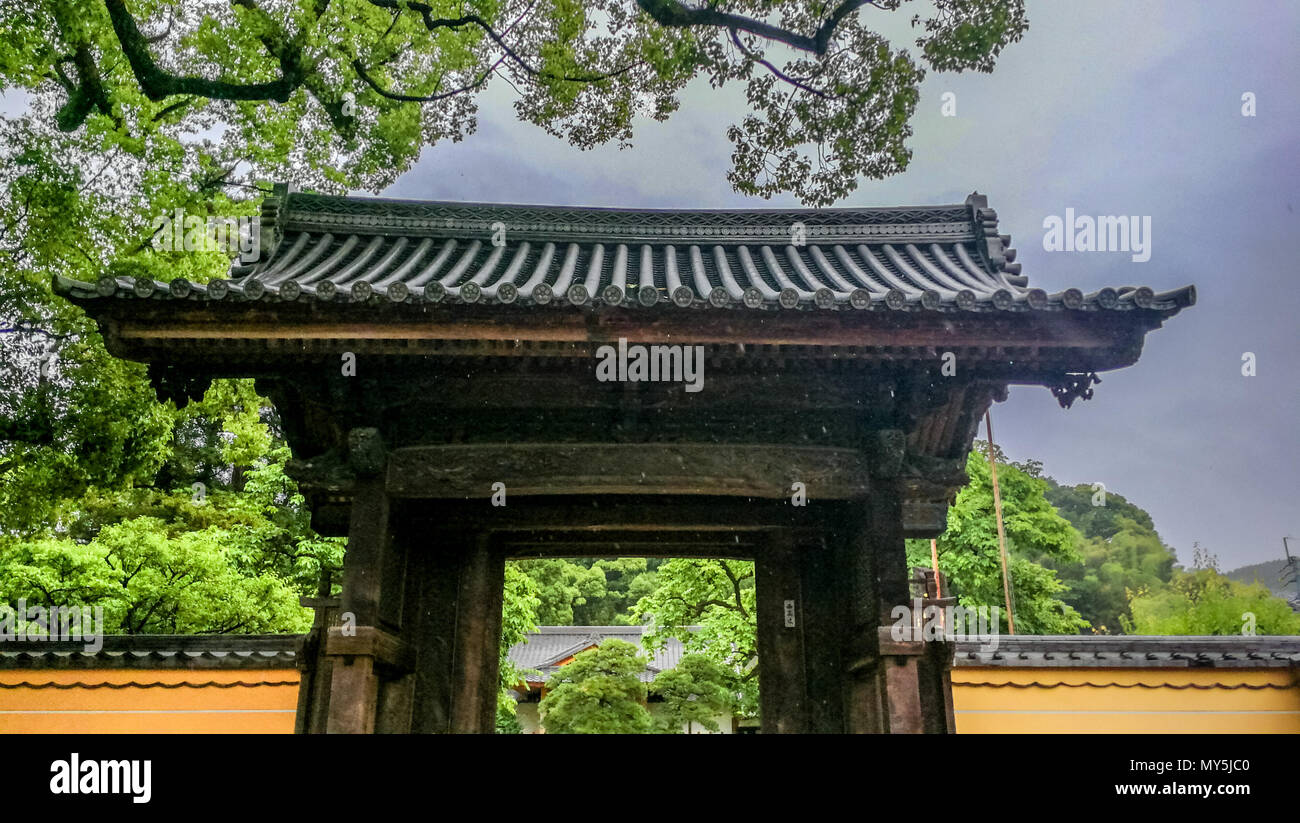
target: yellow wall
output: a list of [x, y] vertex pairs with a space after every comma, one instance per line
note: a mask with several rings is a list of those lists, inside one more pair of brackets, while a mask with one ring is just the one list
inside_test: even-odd
[[[1202, 733], [1207, 732], [1300, 733], [1300, 686], [1295, 669], [1163, 669], [961, 668], [953, 670], [954, 702], [958, 733], [1102, 733], [1115, 732]], [[293, 733], [299, 674], [295, 669], [235, 670], [99, 670], [0, 670], [0, 733]], [[52, 683], [73, 688], [32, 687]], [[180, 685], [171, 689], [152, 684]]]
[[1232, 669], [974, 668], [962, 667], [952, 671], [954, 707], [958, 733], [1300, 733], [1300, 687], [1295, 669]]
[[[0, 733], [293, 733], [299, 676], [295, 668], [257, 670], [159, 670], [137, 669], [54, 670], [0, 670]], [[43, 684], [56, 684], [73, 688], [57, 688]]]

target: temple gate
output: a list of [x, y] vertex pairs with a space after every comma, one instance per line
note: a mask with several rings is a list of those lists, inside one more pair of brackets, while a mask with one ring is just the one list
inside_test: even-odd
[[[1014, 384], [1046, 385], [1065, 406], [1091, 393], [1098, 372], [1135, 363], [1147, 333], [1196, 299], [1193, 287], [1157, 294], [1146, 287], [1049, 293], [1029, 286], [984, 196], [955, 205], [881, 209], [648, 211], [432, 203], [305, 194], [280, 187], [263, 204], [260, 258], [209, 284], [106, 277], [93, 285], [57, 277], [55, 287], [95, 317], [114, 355], [147, 363], [160, 397], [197, 398], [213, 377], [251, 377], [276, 406], [295, 457], [290, 465], [322, 534], [349, 536], [340, 604], [320, 599], [316, 627], [304, 642], [298, 726], [300, 732], [492, 732], [494, 725], [504, 565], [509, 557], [597, 555], [750, 558], [756, 561], [761, 713], [764, 732], [952, 732], [949, 643], [893, 640], [891, 608], [911, 601], [903, 539], [940, 535], [982, 414]], [[680, 357], [701, 355], [702, 380], [597, 379], [604, 347], [678, 346]], [[336, 613], [351, 613], [355, 634], [336, 626]]]

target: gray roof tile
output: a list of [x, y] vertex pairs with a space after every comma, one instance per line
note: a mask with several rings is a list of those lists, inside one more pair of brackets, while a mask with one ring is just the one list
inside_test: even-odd
[[1151, 667], [1180, 668], [1191, 667], [1244, 668], [1300, 666], [1300, 636], [1267, 636], [1245, 637], [1207, 636], [998, 636], [996, 650], [984, 650], [978, 641], [957, 642], [954, 658], [954, 667], [1003, 667], [1118, 668]]
[[38, 640], [6, 641], [0, 644], [0, 669], [93, 669], [116, 668], [145, 669], [245, 669], [294, 667], [300, 635], [138, 635], [134, 636], [105, 636], [99, 652], [87, 652], [85, 641], [50, 641]]
[[323, 302], [332, 304], [463, 303], [699, 308], [977, 312], [1154, 310], [1169, 316], [1196, 301], [1193, 286], [1157, 294], [1147, 287], [1106, 288], [1086, 295], [1074, 288], [1052, 294], [1029, 286], [986, 198], [974, 193], [963, 204], [912, 207], [780, 210], [637, 210], [431, 202], [303, 194], [280, 188], [264, 201], [261, 233], [266, 244], [263, 260], [233, 267], [230, 279], [203, 284], [106, 277], [94, 285], [57, 277], [56, 288], [69, 296], [201, 301]]
[[[978, 641], [956, 643], [954, 667], [988, 666], [1015, 667], [1109, 668], [1206, 666], [1220, 668], [1300, 667], [1300, 636], [1215, 637], [1125, 636], [999, 636], [997, 650], [983, 651]], [[0, 644], [0, 669], [207, 668], [293, 668], [300, 635], [208, 635], [158, 636], [107, 636], [99, 653], [87, 653], [81, 641], [6, 641]], [[510, 649], [510, 659], [523, 669], [538, 669], [549, 675], [556, 662], [614, 636], [640, 646], [641, 628], [624, 626], [546, 627]], [[670, 640], [666, 648], [653, 656], [642, 679], [651, 680], [656, 673], [674, 668], [685, 654], [680, 641]]]
[[[530, 676], [530, 682], [545, 682], [559, 667], [554, 664], [575, 654], [612, 638], [624, 640], [640, 647], [643, 629], [637, 626], [581, 626], [567, 627], [541, 626], [536, 633], [529, 634], [524, 642], [514, 645], [509, 652], [509, 658], [517, 667], [539, 671], [542, 677]], [[650, 682], [657, 673], [674, 668], [680, 661], [684, 653], [682, 642], [670, 637], [665, 647], [650, 657], [646, 671], [640, 674], [641, 681]]]

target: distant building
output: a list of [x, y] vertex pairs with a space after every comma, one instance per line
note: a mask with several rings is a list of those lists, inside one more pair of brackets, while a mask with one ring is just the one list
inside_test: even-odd
[[[519, 669], [530, 670], [526, 682], [516, 693], [518, 701], [516, 715], [525, 733], [538, 733], [542, 731], [538, 708], [541, 697], [545, 694], [546, 684], [561, 667], [571, 662], [577, 654], [596, 647], [610, 639], [618, 639], [641, 646], [642, 626], [541, 626], [537, 632], [528, 635], [526, 641], [513, 646], [509, 653], [510, 659]], [[685, 653], [680, 640], [670, 637], [664, 649], [651, 656], [639, 679], [650, 684], [659, 673], [674, 668]], [[757, 722], [721, 715], [717, 720], [720, 734], [757, 731]], [[684, 733], [714, 733], [697, 723], [683, 728]], [[655, 715], [659, 702], [651, 697], [647, 708]]]

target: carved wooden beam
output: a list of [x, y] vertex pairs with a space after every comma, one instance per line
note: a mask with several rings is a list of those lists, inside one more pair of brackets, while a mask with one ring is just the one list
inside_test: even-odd
[[857, 450], [836, 448], [717, 444], [543, 444], [529, 443], [406, 447], [391, 452], [386, 489], [392, 497], [490, 498], [496, 483], [503, 483], [506, 495], [671, 494], [791, 498], [795, 482], [802, 483], [808, 499], [834, 500], [860, 498], [868, 493], [867, 458]]

